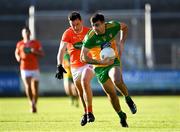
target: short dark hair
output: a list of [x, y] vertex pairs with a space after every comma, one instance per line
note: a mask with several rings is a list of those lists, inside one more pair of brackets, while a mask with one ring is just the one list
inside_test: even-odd
[[71, 12], [68, 16], [68, 19], [69, 21], [73, 21], [77, 19], [81, 20], [81, 16], [79, 12], [75, 11]]
[[105, 20], [104, 15], [100, 13], [95, 13], [97, 14], [93, 14], [90, 19], [91, 24], [92, 23], [96, 23], [98, 21], [104, 22]]
[[24, 29], [30, 33], [31, 33], [31, 32], [28, 26], [25, 26], [21, 29]]

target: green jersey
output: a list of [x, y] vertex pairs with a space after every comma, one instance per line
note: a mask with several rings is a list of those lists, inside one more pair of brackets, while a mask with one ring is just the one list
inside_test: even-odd
[[[83, 42], [83, 46], [86, 48], [91, 49], [90, 51], [93, 59], [100, 60], [100, 53], [102, 49], [108, 46], [109, 47], [113, 48], [115, 52], [116, 56], [116, 60], [117, 58], [119, 62], [118, 50], [117, 49], [115, 38], [120, 30], [121, 29], [120, 24], [119, 22], [115, 21], [111, 21], [106, 23], [105, 24], [105, 33], [106, 34], [98, 35], [93, 31], [95, 30], [90, 30], [86, 35]], [[104, 67], [108, 65], [106, 65], [95, 65], [95, 67]], [[117, 63], [117, 61], [114, 62]]]

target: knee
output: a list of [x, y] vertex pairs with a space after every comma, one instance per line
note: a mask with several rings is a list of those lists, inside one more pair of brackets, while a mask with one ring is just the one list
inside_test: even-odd
[[119, 85], [123, 84], [122, 80], [120, 79], [116, 79], [118, 80], [114, 80], [113, 82], [116, 86]]
[[30, 90], [31, 89], [31, 85], [26, 84], [24, 85], [25, 89]]
[[85, 89], [90, 86], [90, 79], [88, 78], [82, 78], [81, 82], [84, 89], [85, 87]]

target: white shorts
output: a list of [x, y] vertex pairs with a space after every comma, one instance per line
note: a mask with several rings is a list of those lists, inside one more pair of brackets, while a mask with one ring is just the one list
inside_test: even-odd
[[23, 79], [29, 77], [31, 77], [36, 80], [39, 80], [40, 73], [39, 70], [21, 70], [21, 76]]
[[94, 73], [93, 66], [91, 65], [87, 64], [81, 67], [75, 68], [71, 68], [71, 71], [74, 82], [75, 81], [80, 78], [83, 71], [83, 70], [87, 68], [93, 71]]

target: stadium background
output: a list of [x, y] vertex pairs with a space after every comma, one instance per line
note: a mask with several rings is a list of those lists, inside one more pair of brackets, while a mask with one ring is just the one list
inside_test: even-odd
[[[68, 27], [67, 14], [73, 10], [77, 10], [81, 12], [84, 19], [85, 24], [89, 26], [89, 16], [94, 12], [99, 10], [104, 13], [108, 20], [113, 19], [126, 22], [129, 27], [129, 34], [124, 53], [123, 54], [123, 65], [124, 79], [128, 86], [131, 93], [135, 95], [160, 94], [180, 94], [180, 48], [179, 44], [180, 40], [180, 7], [179, 9], [180, 1], [178, 0], [158, 0], [160, 1], [152, 0], [128, 0], [124, 1], [112, 0], [110, 2], [107, 0], [78, 0], [74, 1], [70, 0], [63, 1], [37, 0], [25, 0], [20, 2], [19, 0], [11, 0], [11, 2], [5, 0], [1, 0], [0, 3], [0, 60], [0, 96], [20, 96], [24, 95], [23, 88], [19, 75], [19, 68], [14, 56], [14, 52], [16, 44], [21, 38], [21, 28], [28, 23], [29, 15], [29, 6], [35, 4], [37, 14], [36, 15], [36, 38], [41, 41], [46, 55], [40, 62], [41, 72], [40, 94], [43, 96], [59, 95], [65, 95], [62, 82], [55, 79], [54, 76], [56, 69], [56, 57], [59, 44], [59, 40], [64, 30]], [[145, 52], [145, 26], [144, 13], [146, 3], [150, 3], [151, 7], [153, 46], [153, 60], [154, 64], [153, 67], [148, 67]], [[101, 89], [96, 80], [93, 80], [93, 90], [95, 95], [103, 94]]]

